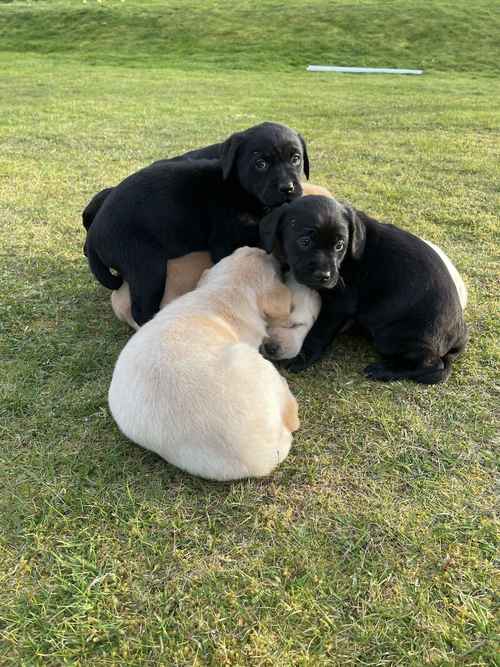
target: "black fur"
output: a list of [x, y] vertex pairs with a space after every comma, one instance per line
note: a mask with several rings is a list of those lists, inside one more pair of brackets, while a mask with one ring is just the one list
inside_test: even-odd
[[[87, 234], [95, 217], [108, 195], [112, 192], [113, 188], [109, 187], [101, 191], [94, 196], [87, 205], [82, 214], [82, 223], [87, 232]], [[83, 251], [85, 256], [88, 256], [87, 243], [87, 239], [84, 244]]]
[[188, 153], [172, 160], [161, 160], [130, 176], [117, 186], [97, 194], [84, 211], [84, 224], [88, 231], [85, 248], [91, 270], [104, 286], [115, 290], [125, 279], [130, 285], [133, 317], [140, 326], [157, 312], [164, 289], [167, 260], [196, 251], [209, 250], [215, 263], [242, 245], [259, 245], [258, 223], [266, 211], [303, 194], [300, 179], [303, 170], [308, 175], [308, 160], [303, 139], [288, 127], [272, 123], [265, 123], [235, 134], [223, 143]]
[[288, 367], [294, 371], [302, 370], [319, 359], [336, 335], [351, 322], [361, 326], [370, 336], [384, 361], [367, 366], [364, 373], [370, 378], [380, 380], [411, 379], [421, 383], [432, 384], [446, 380], [451, 371], [451, 362], [466, 346], [468, 335], [456, 287], [444, 263], [434, 250], [419, 238], [392, 225], [380, 223], [361, 212], [323, 196], [308, 196], [276, 209], [260, 222], [262, 244], [269, 253], [274, 247], [289, 266], [299, 282], [319, 290], [322, 298], [322, 311], [305, 341], [301, 353]]
[[[215, 144], [199, 149], [192, 150], [182, 155], [157, 161], [153, 165], [160, 165], [174, 161], [204, 159], [218, 159], [220, 156], [220, 149], [223, 143]], [[94, 218], [107, 197], [115, 189], [112, 187], [108, 187], [96, 194], [90, 201], [85, 208], [82, 214], [82, 223], [87, 232], [89, 230]], [[87, 243], [86, 239], [83, 249], [84, 255], [88, 257]], [[107, 281], [107, 276], [103, 278]]]

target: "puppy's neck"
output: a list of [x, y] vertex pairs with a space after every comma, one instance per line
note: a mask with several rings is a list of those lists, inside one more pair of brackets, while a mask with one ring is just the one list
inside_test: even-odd
[[237, 179], [231, 174], [225, 183], [225, 197], [226, 201], [231, 202], [232, 206], [238, 210], [242, 210], [249, 214], [254, 216], [258, 219], [262, 218], [265, 213], [265, 208], [258, 198], [243, 189]]

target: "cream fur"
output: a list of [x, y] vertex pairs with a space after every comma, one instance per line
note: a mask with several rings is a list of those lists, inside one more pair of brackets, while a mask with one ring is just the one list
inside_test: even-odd
[[447, 255], [440, 247], [425, 239], [421, 239], [439, 255], [446, 267], [456, 287], [462, 309], [465, 309], [467, 303], [468, 297], [467, 289], [458, 271]]
[[303, 196], [314, 195], [320, 195], [329, 197], [333, 197], [330, 191], [322, 186], [316, 185], [305, 181], [302, 185], [303, 192]]
[[268, 337], [265, 342], [271, 342], [278, 347], [277, 352], [271, 357], [275, 360], [291, 359], [298, 355], [302, 346], [304, 339], [318, 317], [321, 306], [321, 298], [318, 292], [298, 283], [290, 272], [286, 277], [286, 282], [291, 291], [292, 297], [292, 306], [290, 315], [282, 320], [270, 321], [267, 328]]
[[111, 292], [111, 304], [115, 315], [118, 319], [127, 323], [131, 327], [137, 331], [139, 327], [132, 317], [131, 310], [131, 303], [129, 286], [127, 282], [123, 282], [120, 288]]
[[263, 358], [257, 351], [266, 334], [266, 320], [283, 320], [290, 312], [292, 300], [290, 289], [281, 282], [277, 260], [257, 248], [241, 248], [205, 273], [196, 289], [165, 307], [130, 339], [118, 358], [109, 391], [110, 410], [121, 431], [130, 439], [184, 470], [208, 479], [225, 480], [268, 475], [288, 454], [292, 440], [291, 432], [299, 427], [297, 404], [286, 383], [271, 363]]
[[[159, 309], [195, 288], [203, 272], [213, 265], [208, 252], [194, 252], [185, 256], [167, 261], [167, 277], [164, 294]], [[116, 317], [120, 320], [125, 322], [135, 330], [139, 328], [132, 316], [130, 292], [128, 283], [124, 282], [120, 288], [111, 292], [111, 304]]]

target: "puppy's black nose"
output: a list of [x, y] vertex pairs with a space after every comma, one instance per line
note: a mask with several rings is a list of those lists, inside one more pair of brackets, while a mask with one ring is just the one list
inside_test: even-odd
[[271, 340], [262, 343], [261, 350], [265, 357], [271, 358], [275, 357], [279, 353], [280, 349], [279, 343], [275, 342]]
[[331, 278], [331, 271], [328, 271], [318, 270], [313, 273], [313, 276], [316, 280], [320, 282], [325, 283], [329, 282]]
[[294, 192], [295, 188], [294, 184], [290, 181], [291, 182], [281, 184], [279, 188], [280, 192], [286, 194], [290, 194]]

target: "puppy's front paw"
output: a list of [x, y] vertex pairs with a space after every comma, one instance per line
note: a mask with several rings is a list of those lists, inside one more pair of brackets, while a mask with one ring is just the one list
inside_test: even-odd
[[305, 369], [308, 365], [307, 361], [305, 357], [306, 356], [301, 353], [295, 357], [286, 364], [286, 370], [292, 372], [299, 372]]
[[392, 379], [392, 374], [390, 370], [382, 363], [373, 363], [364, 368], [364, 373], [367, 378], [374, 380], [383, 381], [387, 381]]
[[313, 364], [319, 359], [320, 355], [308, 353], [303, 351], [293, 359], [289, 363], [286, 367], [288, 371], [293, 372], [299, 372], [309, 367]]

